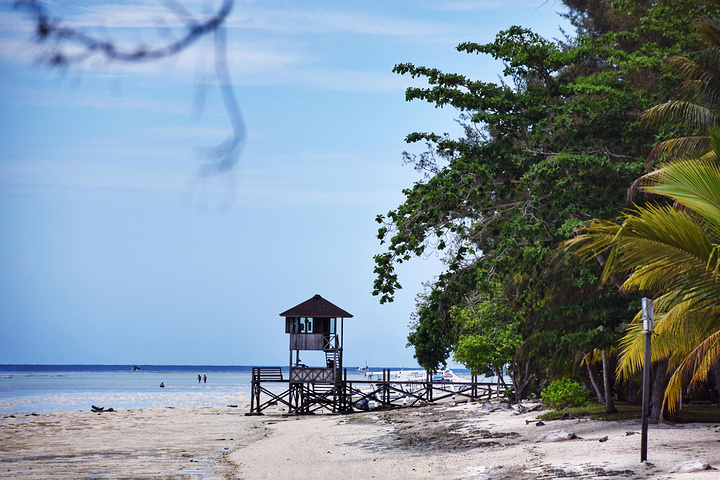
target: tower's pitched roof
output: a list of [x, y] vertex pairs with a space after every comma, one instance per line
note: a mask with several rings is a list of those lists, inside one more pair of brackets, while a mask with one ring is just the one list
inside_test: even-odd
[[326, 318], [336, 317], [352, 318], [353, 315], [321, 297], [317, 294], [311, 298], [280, 314], [280, 316], [287, 317], [303, 317]]

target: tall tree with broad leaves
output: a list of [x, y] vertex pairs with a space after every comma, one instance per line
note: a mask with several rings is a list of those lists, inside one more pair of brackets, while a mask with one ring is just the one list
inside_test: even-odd
[[[460, 339], [477, 339], [488, 330], [486, 320], [507, 318], [495, 313], [513, 311], [513, 335], [492, 335], [482, 341], [503, 343], [512, 338], [514, 346], [509, 366], [517, 401], [531, 388], [540, 388], [545, 381], [565, 375], [580, 376], [579, 363], [588, 351], [610, 348], [632, 315], [629, 299], [610, 286], [597, 287], [601, 266], [581, 262], [555, 248], [572, 235], [573, 229], [591, 218], [613, 216], [623, 207], [626, 188], [643, 171], [644, 159], [653, 144], [654, 136], [636, 122], [641, 112], [669, 95], [672, 85], [662, 74], [662, 59], [698, 44], [690, 25], [684, 24], [685, 16], [705, 13], [705, 2], [687, 2], [679, 17], [663, 0], [641, 9], [631, 2], [610, 2], [613, 14], [603, 17], [612, 25], [592, 30], [592, 18], [582, 15], [586, 33], [565, 42], [549, 41], [519, 26], [498, 33], [494, 42], [488, 44], [464, 43], [456, 47], [459, 52], [488, 55], [505, 63], [504, 80], [496, 84], [413, 64], [398, 64], [394, 72], [428, 80], [428, 88], [408, 88], [405, 98], [458, 109], [465, 134], [459, 139], [427, 132], [411, 133], [406, 141], [427, 143], [429, 153], [408, 159], [432, 175], [404, 191], [406, 201], [385, 215], [378, 215], [378, 238], [387, 250], [376, 256], [374, 294], [387, 303], [401, 285], [394, 266], [434, 250], [444, 252], [447, 267], [419, 305], [409, 340], [419, 364], [428, 369], [436, 368], [458, 349]], [[481, 299], [483, 319], [460, 313]]]

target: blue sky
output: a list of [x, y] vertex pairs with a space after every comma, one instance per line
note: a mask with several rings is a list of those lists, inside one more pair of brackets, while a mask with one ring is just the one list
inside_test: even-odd
[[[410, 166], [402, 166], [402, 151], [421, 152], [422, 147], [405, 145], [404, 136], [416, 130], [459, 135], [455, 111], [404, 100], [404, 89], [419, 82], [390, 72], [396, 63], [410, 62], [495, 82], [503, 65], [486, 58], [454, 51], [461, 41], [490, 42], [499, 30], [518, 24], [549, 38], [560, 37], [559, 26], [569, 30], [558, 1], [531, 0], [381, 1], [237, 1], [228, 22], [228, 60], [249, 135], [239, 163], [231, 175], [202, 179], [196, 176], [206, 150], [225, 139], [230, 129], [217, 86], [207, 79], [205, 106], [198, 112], [192, 101], [210, 63], [210, 44], [201, 43], [177, 57], [149, 64], [116, 65], [97, 60], [62, 72], [38, 65], [30, 23], [5, 0], [0, 2], [0, 363], [205, 364], [282, 365], [287, 362], [288, 342], [279, 313], [318, 293], [356, 316], [346, 321], [345, 365], [408, 366], [416, 364], [405, 344], [415, 296], [441, 267], [436, 257], [404, 264], [398, 273], [404, 287], [393, 304], [381, 305], [372, 295], [373, 255], [380, 252], [374, 217], [395, 207], [403, 200], [401, 191], [420, 179]], [[48, 2], [50, 10], [70, 26], [125, 42], [156, 42], [159, 18], [171, 27], [177, 20], [157, 1], [109, 2]], [[201, 2], [182, 2], [192, 12], [202, 12]], [[225, 209], [228, 192], [234, 193], [232, 205]]]

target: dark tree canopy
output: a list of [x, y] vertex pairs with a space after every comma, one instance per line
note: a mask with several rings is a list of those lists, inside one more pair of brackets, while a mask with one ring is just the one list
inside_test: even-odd
[[[387, 214], [378, 216], [378, 238], [386, 250], [376, 256], [374, 292], [382, 303], [390, 301], [401, 284], [394, 266], [434, 250], [443, 252], [447, 267], [419, 302], [409, 338], [419, 364], [431, 370], [444, 363], [454, 351], [457, 358], [485, 371], [509, 363], [518, 396], [525, 387], [576, 368], [585, 352], [609, 347], [632, 315], [631, 301], [612, 286], [598, 286], [600, 264], [583, 264], [557, 248], [578, 226], [590, 218], [610, 218], [622, 209], [627, 188], [645, 169], [645, 158], [655, 142], [655, 133], [637, 122], [641, 112], [669, 96], [674, 80], [663, 71], [664, 58], [699, 46], [693, 20], [714, 9], [716, 2], [660, 2], [604, 1], [579, 2], [567, 0], [568, 17], [578, 29], [578, 35], [563, 42], [550, 41], [519, 25], [498, 33], [494, 42], [488, 44], [462, 43], [456, 48], [460, 53], [488, 55], [503, 62], [505, 82], [491, 83], [412, 64], [396, 64], [395, 73], [427, 79], [428, 88], [407, 88], [406, 100], [423, 100], [434, 105], [456, 107], [465, 133], [460, 139], [422, 131], [407, 135], [407, 143], [426, 142], [429, 152], [405, 158], [430, 175], [404, 191], [406, 201]], [[469, 344], [487, 349], [483, 357], [467, 349]], [[507, 344], [515, 342], [511, 354]]]

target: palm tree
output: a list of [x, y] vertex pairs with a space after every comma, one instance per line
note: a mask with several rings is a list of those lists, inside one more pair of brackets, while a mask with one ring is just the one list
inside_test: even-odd
[[668, 59], [669, 71], [685, 79], [678, 88], [678, 98], [655, 106], [645, 111], [640, 120], [647, 125], [655, 127], [672, 123], [678, 123], [687, 127], [697, 134], [665, 140], [653, 149], [648, 158], [650, 160], [657, 156], [674, 159], [689, 155], [698, 156], [708, 153], [715, 155], [711, 148], [709, 136], [704, 134], [708, 129], [718, 127], [720, 122], [720, 25], [717, 20], [709, 18], [699, 24], [699, 29], [707, 48], [702, 54], [699, 62], [683, 56], [673, 56]]
[[[642, 186], [645, 191], [671, 199], [676, 204], [652, 205], [635, 208], [621, 217], [619, 222], [593, 220], [583, 228], [581, 234], [568, 242], [568, 246], [578, 247], [577, 254], [587, 257], [606, 256], [602, 280], [623, 273], [629, 274], [621, 289], [651, 292], [655, 299], [656, 319], [652, 361], [668, 360], [668, 371], [674, 371], [665, 393], [665, 400], [672, 412], [676, 409], [684, 385], [695, 386], [706, 379], [712, 365], [720, 359], [720, 167], [716, 160], [705, 158], [672, 162], [650, 176], [653, 184]], [[643, 366], [643, 340], [641, 316], [639, 312], [622, 340], [618, 377], [630, 376]], [[715, 159], [720, 153], [720, 128], [709, 131]]]

